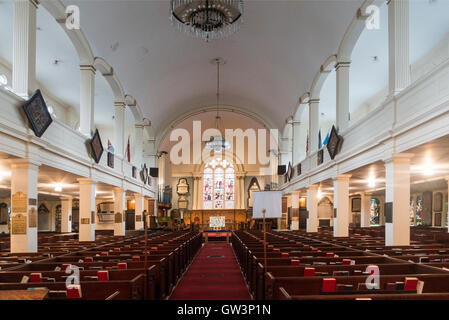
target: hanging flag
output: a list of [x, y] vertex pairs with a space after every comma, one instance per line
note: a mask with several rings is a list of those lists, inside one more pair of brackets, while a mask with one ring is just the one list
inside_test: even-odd
[[319, 151], [322, 147], [321, 131], [321, 130], [320, 128], [318, 135], [318, 149]]
[[326, 146], [328, 144], [329, 140], [329, 134], [328, 132], [324, 140], [323, 145], [324, 146]]
[[128, 135], [127, 150], [126, 148], [127, 161], [130, 162], [130, 139]]
[[115, 152], [115, 150], [111, 143], [109, 139], [108, 140], [108, 152], [113, 153]]
[[306, 144], [305, 150], [306, 148], [305, 152], [306, 150], [306, 155], [308, 155], [309, 144], [308, 133], [307, 131]]

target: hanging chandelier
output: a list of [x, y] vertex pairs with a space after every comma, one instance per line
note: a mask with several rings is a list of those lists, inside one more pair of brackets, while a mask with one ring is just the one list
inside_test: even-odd
[[232, 34], [238, 30], [242, 22], [243, 6], [243, 0], [171, 0], [170, 11], [170, 19], [175, 26], [181, 31], [191, 34], [206, 41], [224, 38]]
[[[216, 153], [219, 153], [225, 150], [229, 150], [231, 148], [231, 144], [222, 137], [222, 135], [216, 135], [204, 144], [207, 150], [212, 150]], [[224, 64], [226, 62], [221, 58], [214, 58], [211, 62], [217, 64], [217, 89], [216, 94], [217, 100], [216, 104], [217, 108], [217, 113], [215, 118], [216, 122], [216, 129], [220, 131], [219, 126], [220, 126], [221, 118], [219, 114], [220, 84], [220, 64]]]

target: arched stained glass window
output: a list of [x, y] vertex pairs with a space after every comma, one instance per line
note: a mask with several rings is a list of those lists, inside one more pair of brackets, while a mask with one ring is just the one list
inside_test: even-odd
[[234, 208], [234, 181], [235, 177], [234, 172], [233, 165], [227, 161], [217, 158], [206, 164], [204, 171], [203, 186], [203, 209], [213, 209]]
[[417, 197], [416, 208], [416, 221], [415, 225], [422, 225], [423, 205], [422, 207], [422, 197], [420, 196]]
[[370, 212], [370, 224], [371, 226], [375, 225], [379, 225], [380, 219], [379, 221], [380, 215], [380, 203], [378, 199], [374, 198], [371, 199]]

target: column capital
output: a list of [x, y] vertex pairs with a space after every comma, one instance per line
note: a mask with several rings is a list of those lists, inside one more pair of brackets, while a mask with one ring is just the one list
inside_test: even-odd
[[113, 190], [114, 193], [126, 192], [127, 191], [123, 188], [118, 187], [114, 187]]
[[134, 196], [135, 199], [145, 198], [144, 199], [146, 198], [143, 194], [135, 193]]
[[92, 65], [80, 65], [80, 70], [83, 71], [91, 71], [94, 75], [96, 72], [96, 68]]
[[32, 168], [36, 169], [42, 164], [27, 158], [21, 158], [19, 159], [13, 159], [9, 160], [9, 161], [11, 168]]
[[391, 162], [398, 163], [405, 163], [410, 162], [411, 158], [415, 157], [414, 156], [414, 154], [410, 153], [399, 153], [395, 154], [392, 154], [391, 157], [389, 157], [383, 161], [386, 163], [386, 164]]
[[91, 178], [78, 178], [77, 180], [80, 185], [89, 185], [94, 184], [97, 182], [95, 181]]
[[333, 178], [334, 181], [349, 181], [352, 176], [352, 174], [342, 174], [338, 175], [334, 177]]
[[341, 67], [348, 68], [350, 67], [351, 62], [341, 61], [340, 61], [336, 63], [335, 66], [335, 70], [337, 70]]
[[309, 105], [312, 104], [319, 104], [320, 103], [320, 99], [309, 99]]
[[121, 101], [114, 101], [114, 107], [122, 107], [124, 110], [126, 107], [126, 106], [125, 102]]
[[307, 189], [312, 190], [318, 190], [319, 188], [319, 186], [315, 184], [313, 185], [309, 185], [307, 188]]

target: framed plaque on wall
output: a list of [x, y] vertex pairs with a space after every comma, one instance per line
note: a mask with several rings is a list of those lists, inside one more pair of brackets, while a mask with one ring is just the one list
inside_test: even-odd
[[53, 121], [47, 107], [40, 90], [36, 90], [36, 91], [32, 96], [23, 106], [23, 108], [32, 130], [37, 137], [41, 137]]

